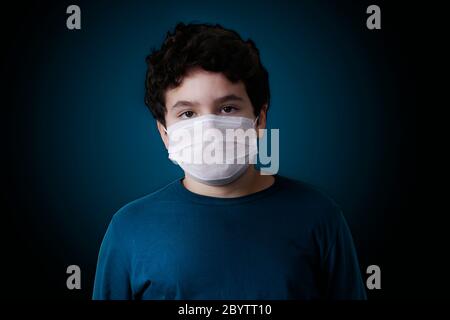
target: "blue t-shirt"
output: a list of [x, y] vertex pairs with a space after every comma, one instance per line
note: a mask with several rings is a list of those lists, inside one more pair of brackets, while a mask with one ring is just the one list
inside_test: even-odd
[[276, 175], [274, 184], [265, 190], [237, 198], [217, 198], [195, 194], [184, 187], [180, 179], [153, 193], [127, 204], [113, 216], [100, 249], [93, 293], [93, 299], [306, 299], [367, 299], [350, 230], [342, 213], [333, 201], [309, 185]]

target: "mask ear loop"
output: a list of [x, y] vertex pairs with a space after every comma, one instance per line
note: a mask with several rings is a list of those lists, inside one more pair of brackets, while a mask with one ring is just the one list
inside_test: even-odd
[[[254, 128], [257, 123], [259, 118], [259, 114], [255, 119], [253, 123]], [[258, 128], [255, 128], [256, 134], [257, 134], [257, 138], [259, 138], [259, 135]]]
[[259, 120], [259, 114], [255, 119], [253, 123], [253, 125], [257, 124], [258, 118]]

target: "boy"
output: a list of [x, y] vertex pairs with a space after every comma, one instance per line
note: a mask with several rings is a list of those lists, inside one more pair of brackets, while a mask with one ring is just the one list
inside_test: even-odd
[[[147, 58], [146, 93], [145, 101], [156, 120], [158, 130], [172, 160], [186, 172], [184, 177], [151, 194], [127, 204], [113, 216], [100, 249], [93, 294], [95, 299], [367, 299], [351, 234], [342, 213], [333, 201], [304, 183], [276, 175], [261, 174], [254, 166], [252, 148], [257, 137], [250, 137], [241, 144], [248, 147], [244, 153], [233, 152], [240, 144], [222, 134], [227, 130], [247, 130], [252, 133], [265, 128], [270, 97], [268, 73], [261, 63], [258, 50], [251, 40], [243, 41], [237, 33], [217, 25], [179, 23], [173, 32], [168, 34], [161, 48], [152, 52]], [[214, 130], [214, 134], [223, 144], [225, 157], [234, 161], [194, 161], [193, 157], [202, 160], [205, 148], [209, 148], [211, 140], [195, 137], [197, 128]], [[213, 155], [223, 154], [217, 148]]]

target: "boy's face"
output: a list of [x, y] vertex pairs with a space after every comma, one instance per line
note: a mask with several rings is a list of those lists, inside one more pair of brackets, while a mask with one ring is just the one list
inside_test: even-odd
[[[165, 94], [166, 108], [165, 122], [167, 127], [177, 122], [197, 117], [208, 114], [212, 114], [224, 116], [239, 116], [254, 119], [253, 107], [248, 96], [243, 82], [232, 83], [221, 73], [212, 72], [206, 71], [200, 68], [194, 68], [187, 73], [178, 87], [172, 89], [168, 89]], [[266, 106], [262, 108], [259, 118], [258, 128], [265, 128], [266, 122]], [[167, 149], [168, 145], [167, 137], [162, 125], [158, 120], [158, 128]]]

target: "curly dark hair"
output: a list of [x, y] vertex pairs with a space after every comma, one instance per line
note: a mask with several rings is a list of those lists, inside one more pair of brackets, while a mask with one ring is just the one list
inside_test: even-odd
[[145, 102], [154, 117], [164, 125], [166, 110], [164, 98], [164, 94], [167, 89], [176, 87], [180, 85], [185, 74], [191, 67], [200, 67], [207, 71], [223, 73], [231, 83], [243, 82], [253, 107], [254, 115], [258, 116], [264, 104], [269, 106], [270, 96], [268, 73], [260, 61], [259, 51], [252, 40], [243, 41], [237, 32], [224, 28], [218, 24], [190, 24], [178, 23], [172, 33], [168, 32], [160, 50], [153, 49], [151, 53], [146, 57], [147, 67], [145, 86]]

